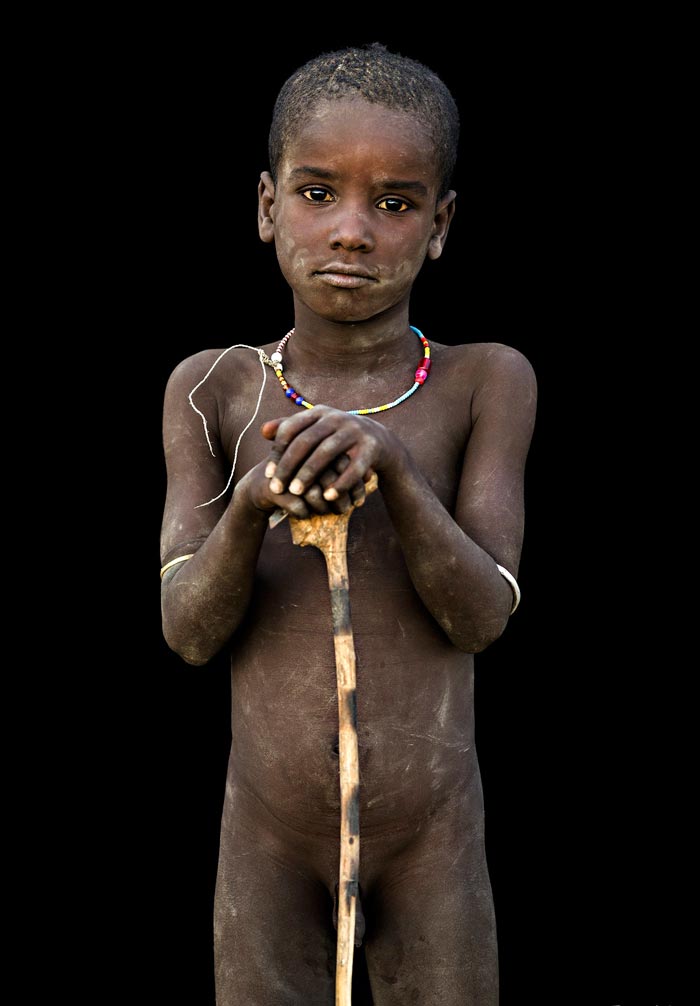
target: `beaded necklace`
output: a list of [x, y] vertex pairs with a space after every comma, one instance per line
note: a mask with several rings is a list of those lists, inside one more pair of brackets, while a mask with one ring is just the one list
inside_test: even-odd
[[[420, 364], [415, 373], [413, 386], [398, 398], [392, 402], [377, 407], [346, 410], [347, 414], [358, 415], [366, 415], [378, 413], [392, 408], [400, 404], [411, 396], [426, 381], [431, 367], [430, 348], [428, 341], [416, 327], [411, 325], [411, 329], [419, 338], [422, 344], [424, 354]], [[269, 358], [262, 352], [261, 357], [262, 361], [273, 369], [287, 397], [298, 405], [310, 409], [315, 407], [297, 391], [287, 383], [283, 375], [283, 360], [282, 351], [295, 331], [293, 327], [279, 343], [275, 352]]]
[[[241, 440], [256, 418], [260, 409], [266, 382], [266, 365], [273, 369], [287, 397], [298, 405], [303, 406], [309, 409], [315, 407], [287, 384], [283, 376], [282, 351], [295, 330], [293, 328], [279, 343], [275, 352], [269, 358], [263, 349], [245, 344], [234, 344], [221, 352], [207, 372], [189, 393], [188, 400], [191, 407], [201, 418], [205, 436], [211, 455], [216, 457], [210, 435], [206, 416], [193, 401], [193, 396], [206, 381], [222, 359], [232, 350], [238, 348], [249, 349], [258, 355], [262, 373], [262, 380], [258, 395], [257, 402], [253, 415], [241, 432], [236, 443], [231, 471], [227, 482], [221, 492], [205, 503], [198, 504], [196, 508], [207, 506], [219, 500], [228, 490], [232, 482], [236, 466]], [[374, 408], [347, 410], [350, 415], [367, 415], [381, 412], [393, 408], [411, 396], [427, 379], [431, 366], [429, 342], [416, 327], [410, 326], [422, 343], [424, 355], [420, 365], [415, 372], [413, 386], [406, 392], [394, 401]]]

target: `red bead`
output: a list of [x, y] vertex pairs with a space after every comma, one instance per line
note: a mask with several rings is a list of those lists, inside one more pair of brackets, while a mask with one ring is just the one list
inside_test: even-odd
[[424, 383], [428, 376], [428, 372], [426, 368], [421, 367], [416, 370], [415, 375], [415, 381], [420, 384]]
[[427, 371], [429, 371], [431, 367], [431, 359], [427, 357], [422, 360], [420, 367]]

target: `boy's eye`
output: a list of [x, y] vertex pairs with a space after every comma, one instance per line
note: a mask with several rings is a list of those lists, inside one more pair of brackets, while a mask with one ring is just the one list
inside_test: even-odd
[[377, 204], [379, 209], [387, 210], [394, 213], [402, 213], [410, 209], [409, 203], [397, 197], [386, 197]]
[[313, 187], [303, 191], [303, 195], [307, 200], [320, 203], [321, 202], [329, 202], [334, 200], [330, 192], [325, 189], [317, 187]]

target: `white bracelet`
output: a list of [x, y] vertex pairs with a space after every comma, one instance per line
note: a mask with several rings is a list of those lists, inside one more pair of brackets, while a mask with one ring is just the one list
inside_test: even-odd
[[516, 580], [511, 573], [502, 566], [496, 563], [499, 572], [508, 582], [512, 589], [514, 597], [514, 602], [510, 614], [512, 615], [519, 605], [521, 598], [521, 593]]
[[176, 564], [186, 561], [192, 558], [195, 553], [184, 555], [178, 557], [171, 560], [162, 567], [160, 573], [160, 579], [162, 580], [164, 575], [167, 570], [171, 568]]

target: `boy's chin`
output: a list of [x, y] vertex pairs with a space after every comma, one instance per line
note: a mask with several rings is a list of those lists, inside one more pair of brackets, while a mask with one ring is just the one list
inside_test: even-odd
[[305, 307], [322, 320], [333, 323], [341, 324], [358, 323], [370, 320], [383, 313], [387, 310], [387, 304], [382, 306], [354, 303], [345, 298], [345, 303], [337, 303], [333, 304], [304, 301]]

